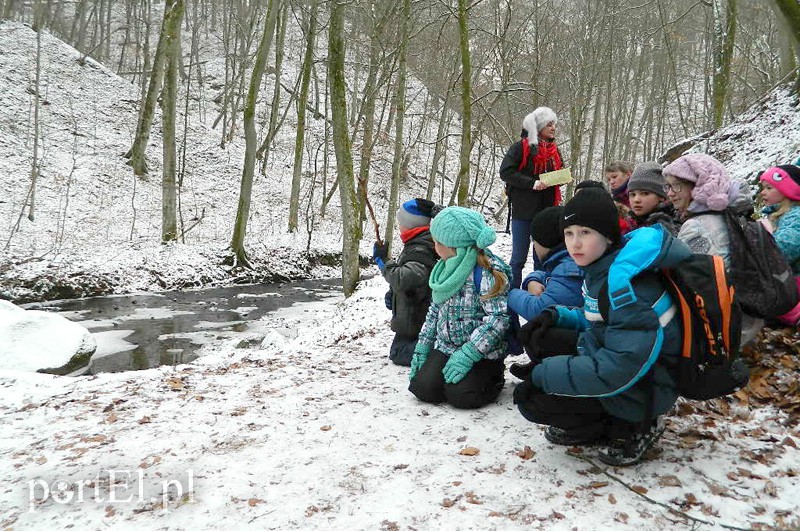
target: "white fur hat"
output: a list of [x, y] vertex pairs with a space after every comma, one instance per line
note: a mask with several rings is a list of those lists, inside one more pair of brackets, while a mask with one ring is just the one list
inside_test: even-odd
[[550, 107], [538, 107], [524, 118], [522, 124], [523, 129], [528, 132], [528, 137], [527, 135], [529, 145], [533, 145], [538, 144], [538, 132], [550, 122], [557, 123], [557, 115]]

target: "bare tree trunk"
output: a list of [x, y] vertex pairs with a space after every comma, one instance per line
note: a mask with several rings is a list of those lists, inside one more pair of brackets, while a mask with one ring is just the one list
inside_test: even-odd
[[318, 0], [311, 0], [311, 3], [306, 34], [306, 45], [301, 76], [300, 94], [298, 99], [297, 122], [292, 183], [289, 210], [289, 223], [288, 228], [289, 232], [295, 232], [298, 227], [298, 215], [300, 196], [301, 177], [307, 102], [309, 93], [314, 47], [316, 37], [317, 25]]
[[257, 135], [255, 125], [255, 113], [258, 94], [274, 32], [277, 15], [280, 8], [280, 0], [269, 0], [262, 38], [257, 51], [244, 110], [244, 131], [246, 144], [239, 201], [231, 246], [235, 261], [234, 265], [249, 267], [244, 241], [248, 221], [255, 165], [255, 158], [257, 146]]
[[[395, 133], [394, 152], [392, 168], [392, 178], [387, 217], [386, 230], [384, 234], [384, 241], [388, 242], [390, 252], [393, 238], [395, 219], [395, 213], [398, 207], [398, 198], [404, 147], [403, 137], [406, 106], [406, 80], [408, 37], [408, 27], [410, 23], [410, 10], [411, 0], [403, 0], [403, 10], [401, 16], [400, 41], [398, 53], [398, 73], [396, 99], [397, 108]], [[363, 192], [366, 196], [366, 187]]]
[[[129, 163], [133, 168], [135, 175], [140, 176], [147, 174], [147, 166], [145, 154], [150, 135], [156, 101], [161, 88], [164, 75], [167, 40], [167, 29], [172, 23], [172, 19], [179, 16], [175, 9], [177, 3], [173, 0], [168, 0], [164, 10], [164, 15], [160, 34], [154, 58], [152, 71], [148, 85], [147, 93], [141, 105], [135, 138], [132, 147], [124, 156], [129, 159]], [[183, 7], [183, 2], [179, 1], [181, 14]]]
[[28, 219], [34, 222], [35, 198], [36, 188], [39, 172], [39, 159], [38, 154], [40, 130], [40, 101], [41, 53], [41, 33], [42, 29], [41, 24], [36, 24], [36, 62], [34, 96], [34, 116], [33, 145], [32, 160], [30, 176], [31, 178], [28, 208]]
[[347, 298], [355, 292], [359, 274], [359, 259], [358, 246], [359, 222], [357, 214], [357, 203], [353, 180], [354, 178], [352, 156], [347, 122], [346, 91], [344, 72], [345, 48], [343, 34], [345, 4], [339, 0], [333, 0], [330, 5], [330, 16], [328, 60], [334, 144], [335, 148], [343, 227], [342, 268], [343, 291]]
[[467, 206], [469, 187], [469, 169], [471, 146], [471, 63], [470, 54], [466, 0], [458, 0], [458, 17], [462, 70], [461, 74], [462, 80], [462, 132], [460, 156], [460, 166], [457, 183], [458, 189], [458, 205]]
[[737, 23], [737, 0], [727, 0], [727, 8], [723, 17], [722, 0], [713, 0], [712, 4], [714, 24], [714, 39], [713, 93], [712, 118], [711, 122], [714, 129], [720, 128], [723, 122], [726, 104], [728, 100], [729, 85], [731, 73], [731, 67]]
[[165, 69], [164, 88], [162, 98], [163, 157], [162, 180], [162, 243], [177, 240], [176, 155], [176, 117], [179, 63], [181, 59], [180, 48], [181, 21], [184, 9], [184, 0], [168, 0], [168, 5], [164, 8], [171, 11], [168, 24], [165, 29]]
[[447, 124], [449, 111], [448, 107], [450, 98], [452, 92], [448, 87], [442, 104], [435, 142], [434, 151], [428, 181], [426, 192], [426, 199], [431, 200], [433, 195], [436, 178], [439, 162], [441, 158], [444, 145], [444, 140], [445, 128]]
[[281, 14], [277, 19], [275, 63], [275, 81], [268, 128], [263, 142], [256, 154], [257, 158], [263, 158], [262, 167], [262, 174], [266, 172], [266, 168], [269, 158], [270, 151], [272, 143], [279, 127], [278, 121], [278, 117], [280, 113], [280, 103], [282, 66], [284, 55], [284, 43], [288, 18], [288, 1], [283, 6]]

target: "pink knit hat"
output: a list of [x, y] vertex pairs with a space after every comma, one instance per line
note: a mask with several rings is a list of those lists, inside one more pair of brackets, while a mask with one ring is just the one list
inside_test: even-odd
[[704, 154], [689, 154], [681, 157], [664, 167], [662, 171], [664, 175], [670, 175], [679, 179], [695, 183], [695, 187], [692, 191], [692, 199], [697, 203], [704, 206], [713, 211], [721, 211], [729, 206], [731, 199], [731, 188], [732, 182], [723, 165], [714, 157]]
[[782, 165], [769, 168], [760, 176], [760, 180], [768, 183], [776, 189], [787, 198], [794, 201], [800, 201], [800, 166], [792, 165]]

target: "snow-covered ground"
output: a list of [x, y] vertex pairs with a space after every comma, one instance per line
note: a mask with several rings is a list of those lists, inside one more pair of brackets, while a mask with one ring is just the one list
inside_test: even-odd
[[363, 282], [355, 296], [294, 307], [266, 317], [259, 325], [266, 337], [261, 347], [235, 348], [235, 339], [189, 365], [70, 379], [36, 374], [0, 373], [0, 413], [4, 419], [0, 445], [0, 527], [17, 529], [114, 527], [120, 529], [148, 528], [517, 529], [606, 529], [610, 528], [697, 529], [699, 520], [737, 528], [797, 528], [800, 524], [800, 430], [773, 406], [749, 409], [737, 402], [681, 403], [670, 419], [670, 427], [647, 461], [626, 470], [601, 467], [591, 448], [580, 451], [553, 446], [544, 439], [542, 429], [525, 421], [512, 406], [513, 376], [495, 404], [473, 412], [420, 403], [407, 390], [407, 371], [388, 362], [388, 313], [383, 307], [384, 281], [379, 277]]

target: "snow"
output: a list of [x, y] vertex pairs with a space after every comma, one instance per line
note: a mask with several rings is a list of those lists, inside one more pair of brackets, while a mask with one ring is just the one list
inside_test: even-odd
[[[496, 404], [476, 411], [457, 411], [446, 405], [423, 405], [407, 391], [407, 369], [391, 365], [386, 354], [392, 337], [382, 299], [386, 287], [381, 277], [362, 282], [355, 296], [293, 306], [262, 318], [257, 327], [266, 336], [259, 347], [235, 349], [236, 337], [189, 365], [71, 379], [0, 372], [0, 412], [7, 421], [0, 443], [0, 481], [6, 487], [0, 494], [0, 523], [18, 529], [73, 526], [77, 528], [269, 528], [292, 529], [322, 527], [336, 529], [414, 528], [595, 529], [629, 525], [655, 529], [691, 529], [692, 525], [658, 503], [707, 522], [745, 527], [783, 523], [796, 527], [800, 489], [797, 426], [785, 425], [786, 416], [773, 409], [694, 410], [695, 403], [684, 403], [670, 418], [670, 426], [650, 459], [628, 470], [600, 467], [591, 448], [579, 454], [546, 442], [541, 428], [525, 421], [511, 403], [514, 381], [508, 381]], [[86, 488], [83, 502], [60, 503], [67, 494], [43, 494], [59, 480], [77, 493], [77, 484], [97, 478], [98, 491]], [[161, 497], [165, 480], [181, 486], [183, 496]], [[109, 501], [108, 471], [116, 471], [115, 501]], [[477, 456], [461, 455], [466, 447], [477, 448]], [[30, 502], [31, 484], [39, 500]]]
[[89, 354], [95, 350], [96, 343], [90, 332], [84, 327], [69, 320], [58, 314], [36, 310], [25, 310], [7, 301], [0, 300], [0, 370], [31, 371], [63, 367], [77, 354]]

